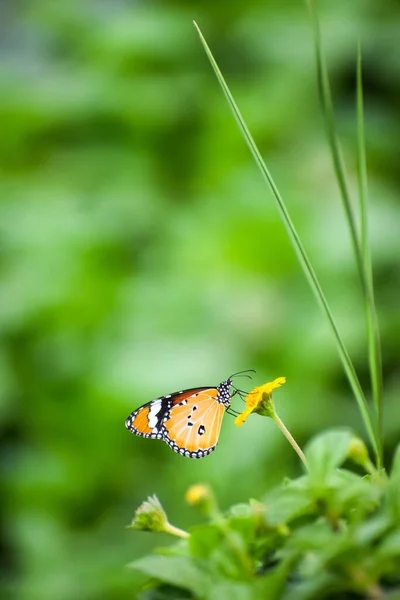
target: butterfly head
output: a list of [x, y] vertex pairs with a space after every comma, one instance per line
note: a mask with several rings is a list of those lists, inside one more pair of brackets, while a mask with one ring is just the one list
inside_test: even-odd
[[[244, 371], [236, 373], [232, 375], [225, 381], [221, 383], [218, 387], [218, 391], [219, 401], [227, 407], [231, 406], [230, 405], [230, 400], [232, 396], [238, 393], [241, 395], [242, 391], [235, 387], [232, 382], [234, 377], [239, 376], [243, 376], [251, 378], [251, 376], [247, 373], [251, 372], [255, 372], [252, 370], [250, 371]], [[232, 393], [231, 388], [234, 388]]]
[[230, 389], [232, 385], [232, 381], [230, 377], [227, 380], [221, 383], [218, 387], [218, 400], [227, 407], [231, 406], [230, 405], [230, 400], [232, 396]]
[[230, 398], [235, 395], [238, 394], [243, 400], [243, 397], [247, 395], [248, 392], [245, 391], [238, 388], [234, 385], [233, 385], [232, 381], [236, 376], [246, 377], [250, 379], [252, 378], [250, 374], [248, 373], [253, 373], [257, 372], [253, 369], [249, 370], [245, 370], [240, 372], [238, 372], [230, 376], [226, 382], [223, 383], [228, 386], [228, 390], [231, 386], [233, 389], [233, 393], [230, 393]]

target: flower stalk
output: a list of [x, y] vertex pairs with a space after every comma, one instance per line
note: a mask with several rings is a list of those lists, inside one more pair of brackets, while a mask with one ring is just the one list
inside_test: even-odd
[[[306, 457], [301, 449], [290, 432], [284, 424], [283, 422], [277, 414], [274, 408], [274, 413], [272, 417], [275, 422], [278, 426], [297, 454], [307, 470], [308, 471], [309, 469]], [[272, 406], [273, 406], [272, 400], [271, 402]]]
[[188, 503], [202, 511], [210, 520], [214, 522], [220, 533], [224, 537], [233, 553], [236, 557], [244, 572], [248, 576], [253, 573], [253, 566], [250, 558], [237, 533], [231, 530], [219, 508], [214, 494], [212, 490], [208, 485], [201, 484], [197, 484], [190, 487], [187, 491], [185, 497]]
[[241, 426], [252, 412], [268, 417], [273, 419], [287, 439], [307, 469], [308, 471], [308, 466], [306, 458], [304, 454], [295, 440], [276, 412], [272, 397], [273, 390], [278, 388], [286, 382], [286, 377], [279, 377], [273, 381], [257, 387], [252, 390], [246, 397], [246, 410], [239, 414], [235, 421], [236, 426]]

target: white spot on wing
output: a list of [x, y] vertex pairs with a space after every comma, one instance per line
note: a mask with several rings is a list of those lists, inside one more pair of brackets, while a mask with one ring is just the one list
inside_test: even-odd
[[162, 403], [161, 399], [158, 399], [154, 401], [153, 402], [150, 409], [148, 417], [148, 426], [154, 431], [157, 425], [158, 421], [158, 415], [161, 409]]

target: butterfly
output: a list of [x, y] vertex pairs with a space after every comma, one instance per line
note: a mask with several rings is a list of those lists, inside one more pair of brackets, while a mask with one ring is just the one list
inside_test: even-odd
[[218, 440], [223, 417], [226, 411], [234, 413], [231, 408], [231, 398], [237, 393], [242, 392], [232, 385], [232, 378], [246, 371], [234, 374], [217, 386], [200, 387], [188, 389], [165, 395], [150, 401], [132, 412], [125, 421], [126, 426], [133, 434], [147, 438], [160, 439], [167, 443], [172, 450], [184, 456], [191, 458], [203, 458], [215, 450]]

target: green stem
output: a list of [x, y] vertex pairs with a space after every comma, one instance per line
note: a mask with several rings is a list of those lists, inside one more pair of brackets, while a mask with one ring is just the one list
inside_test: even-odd
[[242, 546], [241, 542], [241, 538], [235, 532], [231, 530], [226, 522], [222, 516], [215, 520], [217, 526], [221, 532], [224, 536], [231, 549], [236, 556], [242, 567], [245, 573], [249, 575], [253, 575], [253, 566], [251, 561], [247, 553]]
[[190, 534], [184, 530], [181, 529], [168, 523], [167, 523], [165, 527], [164, 532], [165, 532], [180, 538], [186, 539], [190, 537]]
[[371, 476], [375, 476], [379, 473], [378, 472], [371, 460], [368, 457], [364, 464], [364, 467], [368, 474], [370, 474]]
[[235, 532], [231, 530], [220, 510], [214, 495], [212, 493], [209, 498], [208, 509], [208, 515], [211, 521], [213, 521], [227, 542], [233, 552], [236, 556], [245, 573], [249, 575], [253, 575], [253, 566], [251, 560], [246, 551], [241, 544], [241, 538], [238, 538]]
[[[271, 415], [271, 417], [275, 422], [281, 430], [303, 463], [308, 472], [309, 469], [308, 462], [303, 452], [295, 440], [292, 435], [279, 417], [275, 411], [275, 407], [273, 405], [273, 412]], [[272, 405], [272, 400], [271, 403]]]

